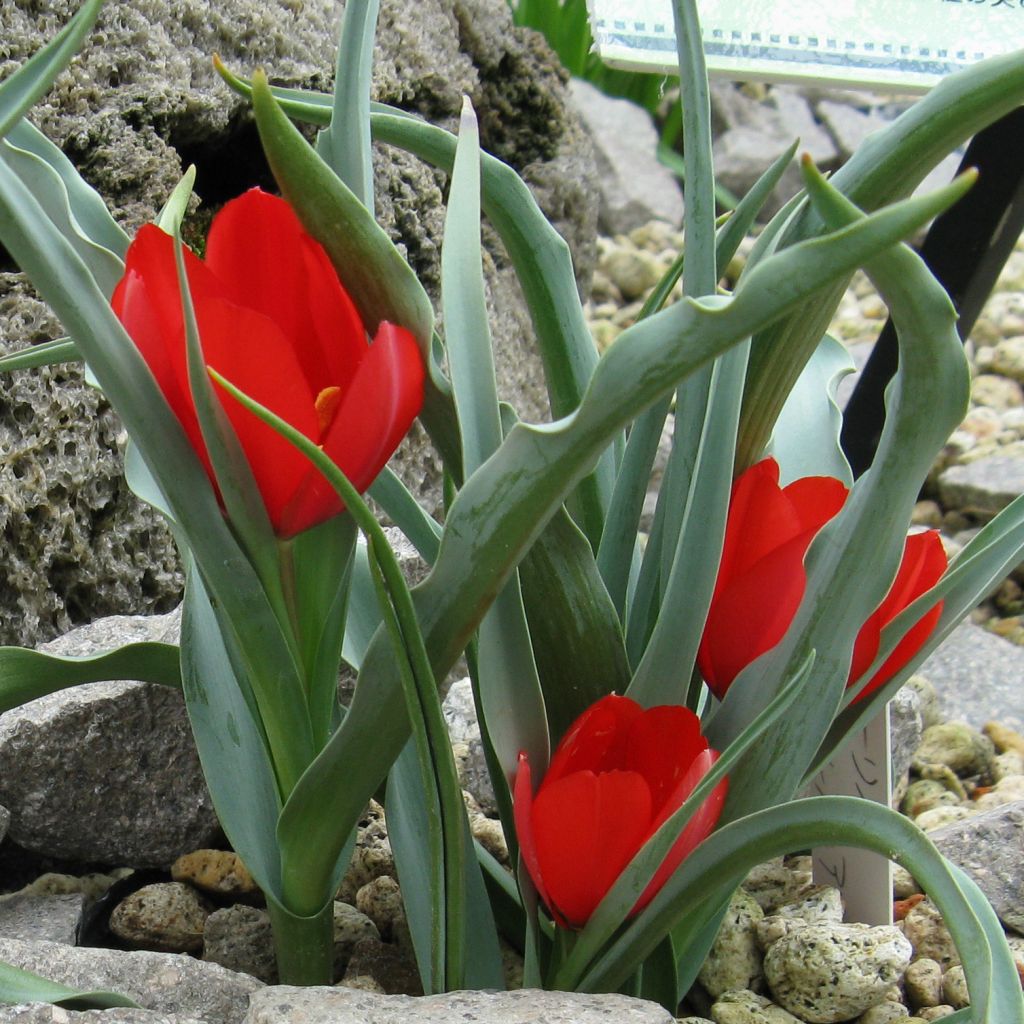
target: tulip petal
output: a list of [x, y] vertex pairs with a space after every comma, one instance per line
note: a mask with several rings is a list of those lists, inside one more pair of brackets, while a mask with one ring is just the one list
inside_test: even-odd
[[651, 801], [649, 788], [641, 776], [636, 772], [613, 771], [599, 774], [581, 770], [551, 784], [542, 786], [533, 803], [533, 830], [540, 870], [549, 894], [548, 906], [573, 927], [582, 926], [647, 836], [651, 819]]
[[[377, 335], [340, 402], [334, 420], [322, 442], [322, 447], [361, 493], [369, 486], [391, 456], [421, 408], [423, 397], [424, 367], [417, 343], [409, 331], [391, 324], [382, 323]], [[282, 513], [281, 526], [283, 536], [290, 536], [309, 528], [339, 512], [342, 506], [337, 494], [318, 470], [310, 468]]]
[[[728, 790], [727, 779], [722, 779], [703, 802], [691, 818], [633, 909], [633, 914], [641, 911], [689, 855], [714, 829], [720, 816]], [[668, 798], [662, 810], [653, 821], [648, 838], [683, 804], [703, 777], [710, 771], [719, 756], [716, 751], [705, 749], [694, 758], [685, 774], [679, 781], [675, 790]]]
[[686, 707], [662, 705], [648, 709], [629, 724], [625, 755], [621, 767], [640, 773], [645, 778], [650, 789], [654, 814], [659, 816], [667, 800], [676, 793], [680, 781], [687, 773], [697, 756], [707, 749], [707, 743], [701, 734], [699, 718]]
[[[247, 395], [268, 408], [312, 440], [317, 440], [317, 417], [312, 394], [288, 340], [271, 320], [261, 314], [218, 299], [208, 299], [197, 311], [198, 326], [206, 363]], [[269, 426], [218, 387], [219, 396], [246, 455], [275, 531], [279, 531], [283, 510], [309, 469], [308, 462], [298, 450]]]
[[355, 306], [341, 284], [324, 250], [307, 234], [291, 207], [282, 199], [254, 188], [224, 206], [213, 221], [207, 242], [206, 265], [219, 280], [226, 296], [238, 305], [260, 312], [275, 322], [285, 337], [291, 339], [311, 391], [316, 395], [329, 386], [345, 386], [368, 351], [365, 330]]
[[801, 601], [806, 583], [803, 559], [811, 538], [802, 534], [776, 549], [752, 566], [743, 574], [729, 581], [712, 603], [698, 652], [698, 666], [709, 687], [721, 699], [734, 679], [751, 662], [777, 644], [786, 632]]
[[[848, 685], [860, 679], [877, 656], [882, 630], [907, 607], [935, 584], [946, 570], [948, 562], [937, 530], [910, 535], [906, 542], [900, 566], [891, 588], [882, 603], [865, 623], [858, 634], [855, 644]], [[873, 693], [902, 668], [926, 641], [940, 616], [944, 604], [940, 601], [914, 624], [903, 637], [881, 667], [863, 687], [855, 698], [855, 702]]]
[[518, 757], [518, 766], [513, 785], [513, 816], [520, 853], [524, 865], [542, 901], [550, 908], [551, 903], [540, 867], [533, 830], [533, 805], [532, 774], [527, 754], [521, 751]]
[[643, 715], [643, 709], [632, 699], [611, 694], [595, 702], [579, 716], [557, 745], [545, 777], [545, 783], [549, 784], [564, 776], [580, 770], [600, 771], [625, 766], [625, 745], [630, 724]]

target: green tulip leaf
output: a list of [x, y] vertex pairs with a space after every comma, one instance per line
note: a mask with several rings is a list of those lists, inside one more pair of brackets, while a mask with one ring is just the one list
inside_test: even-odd
[[[503, 437], [485, 296], [481, 250], [479, 137], [475, 115], [467, 98], [464, 102], [450, 192], [442, 251], [442, 294], [447, 351], [454, 399], [462, 435], [463, 473], [468, 478], [499, 448]], [[543, 696], [537, 673], [518, 577], [513, 573], [480, 623], [476, 663], [476, 691], [486, 729], [506, 783], [513, 777], [520, 751], [527, 750], [532, 762], [546, 766], [549, 749]]]
[[4, 137], [33, 105], [50, 89], [57, 77], [69, 63], [98, 17], [103, 0], [85, 0], [75, 15], [53, 38], [0, 85], [0, 138]]
[[556, 744], [583, 710], [608, 693], [625, 693], [631, 675], [619, 620], [599, 574], [590, 544], [564, 510], [557, 511], [527, 554], [519, 568], [522, 591], [552, 745]]
[[86, 264], [104, 295], [109, 296], [124, 273], [123, 255], [124, 245], [118, 253], [93, 240], [78, 221], [64, 180], [45, 158], [28, 147], [42, 137], [36, 131], [34, 136], [15, 128], [0, 144], [0, 157], [34, 195], [41, 207]]
[[836, 392], [841, 379], [855, 369], [852, 360], [844, 345], [825, 334], [794, 386], [780, 412], [768, 450], [780, 465], [780, 483], [783, 487], [796, 479], [811, 476], [829, 476], [840, 480], [848, 487], [852, 486], [853, 475], [839, 442], [843, 414], [836, 403]]
[[69, 1010], [101, 1010], [119, 1007], [139, 1007], [137, 1003], [126, 996], [108, 991], [82, 991], [51, 981], [40, 976], [0, 961], [0, 1004], [48, 1003]]
[[[910, 194], [939, 162], [978, 132], [1024, 102], [1024, 65], [1018, 52], [983, 61], [948, 77], [894, 121], [866, 138], [857, 151], [832, 178], [830, 183], [860, 208], [869, 211]], [[828, 327], [849, 280], [841, 279], [808, 299], [785, 318], [757, 332], [753, 342], [737, 454], [739, 470], [759, 460], [786, 398]], [[782, 247], [814, 237], [825, 229], [822, 214], [805, 203], [795, 215], [791, 205], [781, 210], [766, 231], [778, 235]]]
[[[685, 300], [626, 330], [603, 356], [583, 403], [574, 415], [547, 426], [515, 425], [499, 449], [463, 486], [450, 509], [438, 558], [429, 577], [412, 592], [435, 677], [445, 676], [505, 581], [579, 479], [589, 471], [622, 428], [691, 373], [749, 335], [760, 324], [777, 317], [827, 281], [893, 244], [950, 202], [963, 188], [957, 184], [939, 194], [903, 201], [837, 233], [787, 249], [760, 262], [726, 305]], [[353, 700], [343, 722], [291, 795], [282, 815], [282, 829], [291, 831], [314, 825], [303, 852], [302, 875], [322, 886], [344, 839], [383, 777], [381, 766], [397, 756], [408, 737], [408, 723], [393, 711], [401, 692], [394, 655], [386, 638], [379, 635], [367, 648]]]
[[177, 688], [181, 687], [178, 646], [153, 641], [129, 644], [101, 654], [86, 656], [59, 656], [18, 647], [0, 647], [0, 714], [44, 695], [81, 684], [112, 680], [137, 680]]
[[33, 369], [70, 362], [81, 362], [81, 358], [72, 340], [68, 338], [60, 338], [52, 341], [35, 344], [0, 358], [0, 373], [26, 369]]
[[276, 834], [280, 805], [279, 786], [265, 736], [252, 709], [252, 698], [245, 699], [250, 683], [236, 651], [230, 649], [204, 583], [193, 563], [187, 563], [188, 580], [183, 608], [181, 661], [186, 705], [203, 770], [220, 821], [232, 845], [262, 890], [285, 906]]
[[329, 125], [317, 135], [316, 151], [372, 215], [374, 210], [374, 186], [370, 132], [370, 94], [374, 37], [379, 10], [379, 0], [351, 0], [344, 8], [336, 60], [334, 93]]
[[[843, 695], [855, 638], [860, 628], [884, 597], [898, 568], [912, 509], [935, 456], [966, 412], [969, 389], [968, 367], [955, 327], [955, 313], [947, 296], [914, 253], [902, 246], [874, 257], [866, 267], [888, 304], [897, 329], [900, 350], [899, 373], [887, 393], [887, 419], [874, 464], [855, 484], [842, 510], [816, 536], [805, 559], [807, 582], [803, 599], [788, 632], [776, 647], [747, 667], [732, 684], [709, 730], [716, 744], [723, 746], [768, 699], [810, 647], [819, 650], [815, 700], [804, 702], [752, 751], [735, 774], [724, 814], [728, 821], [792, 796], [828, 730]], [[816, 203], [834, 226], [855, 226], [859, 216], [856, 209], [806, 164], [808, 186]]]
[[174, 237], [179, 236], [182, 223], [186, 215], [196, 179], [196, 170], [195, 165], [190, 165], [171, 193], [162, 209], [158, 215], [155, 222], [164, 232]]
[[995, 914], [969, 878], [942, 858], [925, 835], [904, 817], [886, 807], [857, 798], [831, 797], [799, 800], [762, 811], [720, 829], [694, 850], [646, 909], [612, 943], [581, 980], [577, 991], [614, 991], [653, 950], [676, 921], [702, 912], [722, 886], [738, 883], [752, 867], [773, 856], [817, 846], [842, 845], [866, 849], [896, 860], [914, 876], [938, 907], [954, 939], [965, 970], [972, 1006], [963, 1019], [979, 1024], [1022, 1024], [1024, 1011], [1016, 968]]

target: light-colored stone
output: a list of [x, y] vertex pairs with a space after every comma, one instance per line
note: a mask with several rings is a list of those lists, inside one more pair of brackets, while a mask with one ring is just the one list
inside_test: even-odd
[[779, 1005], [810, 1024], [830, 1024], [852, 1018], [885, 999], [888, 989], [900, 979], [912, 955], [911, 945], [898, 929], [888, 926], [871, 927], [857, 924], [821, 924], [795, 930], [770, 946], [764, 958], [764, 972], [770, 991]]
[[193, 851], [178, 858], [171, 866], [172, 880], [189, 884], [218, 897], [247, 901], [260, 898], [260, 890], [238, 855], [232, 851], [206, 849]]
[[72, 946], [76, 944], [76, 934], [83, 907], [82, 894], [54, 895], [38, 895], [17, 893], [0, 897], [0, 935], [9, 938], [28, 940], [41, 940], [66, 944]]
[[908, 1003], [912, 1009], [917, 1010], [921, 1008], [939, 1005], [942, 1001], [942, 985], [943, 975], [942, 966], [936, 961], [927, 957], [922, 957], [913, 961], [908, 967], [904, 975], [904, 987]]
[[466, 991], [415, 999], [404, 996], [390, 996], [332, 988], [297, 988], [280, 986], [266, 989], [254, 994], [244, 1024], [449, 1024], [453, 1021], [485, 1021], [489, 1024], [601, 1024], [613, 1020], [618, 1024], [674, 1024], [672, 1016], [656, 1004], [619, 995], [589, 995], [531, 990], [499, 993]]
[[943, 1019], [950, 1016], [955, 1012], [955, 1008], [947, 1004], [942, 1004], [938, 1006], [925, 1008], [921, 1010], [919, 1015], [922, 1020], [926, 1022], [930, 1022]]
[[110, 930], [132, 948], [175, 953], [182, 952], [197, 952], [202, 948], [204, 925], [213, 907], [193, 889], [179, 882], [151, 884], [136, 890], [115, 907], [110, 918]]
[[734, 990], [722, 994], [710, 1009], [712, 1020], [717, 1024], [803, 1024], [800, 1020], [766, 997], [747, 990]]
[[121, 993], [153, 1011], [194, 1017], [206, 1024], [240, 1024], [246, 1013], [250, 994], [263, 986], [258, 980], [186, 956], [149, 952], [129, 952], [101, 949], [69, 947], [53, 943], [0, 939], [0, 960], [67, 986], [82, 990], [109, 990]]
[[[104, 682], [69, 688], [40, 698], [0, 715], [0, 801], [11, 811], [10, 838], [27, 849], [79, 861], [164, 867], [185, 851], [210, 844], [221, 831], [203, 777], [180, 691], [167, 686], [130, 682]], [[177, 642], [180, 616], [172, 615], [111, 618], [90, 624], [41, 647], [45, 652], [63, 656], [89, 656], [133, 642]]]
[[950, 968], [943, 976], [942, 994], [945, 1003], [957, 1009], [970, 1005], [970, 1001], [964, 969], [959, 964]]
[[356, 895], [355, 908], [374, 924], [381, 938], [386, 942], [392, 942], [410, 952], [412, 948], [409, 927], [398, 882], [389, 876], [382, 876], [371, 881], [359, 889]]
[[0, 1006], [0, 1024], [208, 1024], [191, 1015], [161, 1012], [152, 1010], [122, 1007], [104, 1010], [75, 1011], [48, 1004], [35, 1003], [10, 1006]]
[[904, 1023], [910, 1015], [907, 1007], [897, 1002], [887, 1001], [870, 1008], [857, 1020], [857, 1024], [894, 1024], [898, 1022]]
[[943, 506], [977, 514], [992, 515], [1000, 511], [1024, 491], [1024, 466], [1019, 459], [1004, 455], [990, 455], [962, 465], [952, 465], [941, 472], [938, 482], [940, 495]]
[[570, 82], [570, 98], [593, 143], [597, 165], [600, 196], [599, 226], [609, 235], [626, 233], [656, 218], [678, 225], [683, 219], [683, 200], [677, 179], [657, 159], [658, 133], [647, 112], [630, 101], [607, 96], [588, 82], [575, 78]]
[[925, 899], [912, 908], [901, 923], [903, 933], [913, 946], [915, 959], [928, 958], [938, 962], [944, 971], [961, 960], [952, 938], [942, 919], [941, 914], [930, 900]]
[[952, 824], [930, 834], [931, 839], [945, 856], [968, 873], [981, 888], [1004, 924], [1016, 931], [1024, 933], [1024, 800], [1019, 800], [978, 814], [963, 822]]
[[383, 808], [375, 801], [371, 800], [365, 812], [358, 822], [356, 844], [349, 864], [338, 891], [337, 899], [353, 904], [358, 890], [377, 877], [385, 876], [396, 877], [394, 858], [388, 838]]
[[754, 898], [741, 888], [734, 893], [723, 919], [717, 936], [698, 974], [698, 980], [713, 998], [732, 990], [754, 990], [763, 987], [762, 959], [758, 948], [756, 928], [765, 915]]
[[959, 804], [961, 798], [950, 790], [939, 781], [930, 779], [917, 779], [909, 785], [900, 806], [901, 811], [909, 817], [914, 818], [928, 810], [941, 806], [950, 806]]
[[919, 828], [926, 832], [930, 832], [971, 818], [975, 812], [971, 807], [963, 805], [935, 807], [921, 813], [914, 819]]
[[964, 723], [950, 722], [929, 727], [924, 733], [916, 753], [916, 758], [919, 762], [944, 764], [961, 778], [987, 775], [991, 770], [995, 749], [990, 739]]

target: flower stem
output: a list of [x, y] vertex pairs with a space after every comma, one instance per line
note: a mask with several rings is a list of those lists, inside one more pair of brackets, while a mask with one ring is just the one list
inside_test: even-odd
[[268, 896], [267, 904], [271, 919], [280, 984], [301, 986], [316, 985], [324, 986], [333, 984], [333, 901], [329, 901], [319, 913], [311, 917], [301, 917], [292, 914]]

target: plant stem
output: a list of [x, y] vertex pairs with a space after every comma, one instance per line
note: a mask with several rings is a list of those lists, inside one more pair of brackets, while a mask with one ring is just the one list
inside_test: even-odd
[[280, 984], [301, 986], [333, 984], [333, 901], [329, 901], [322, 911], [311, 917], [301, 917], [292, 914], [268, 896], [267, 904], [270, 915]]

